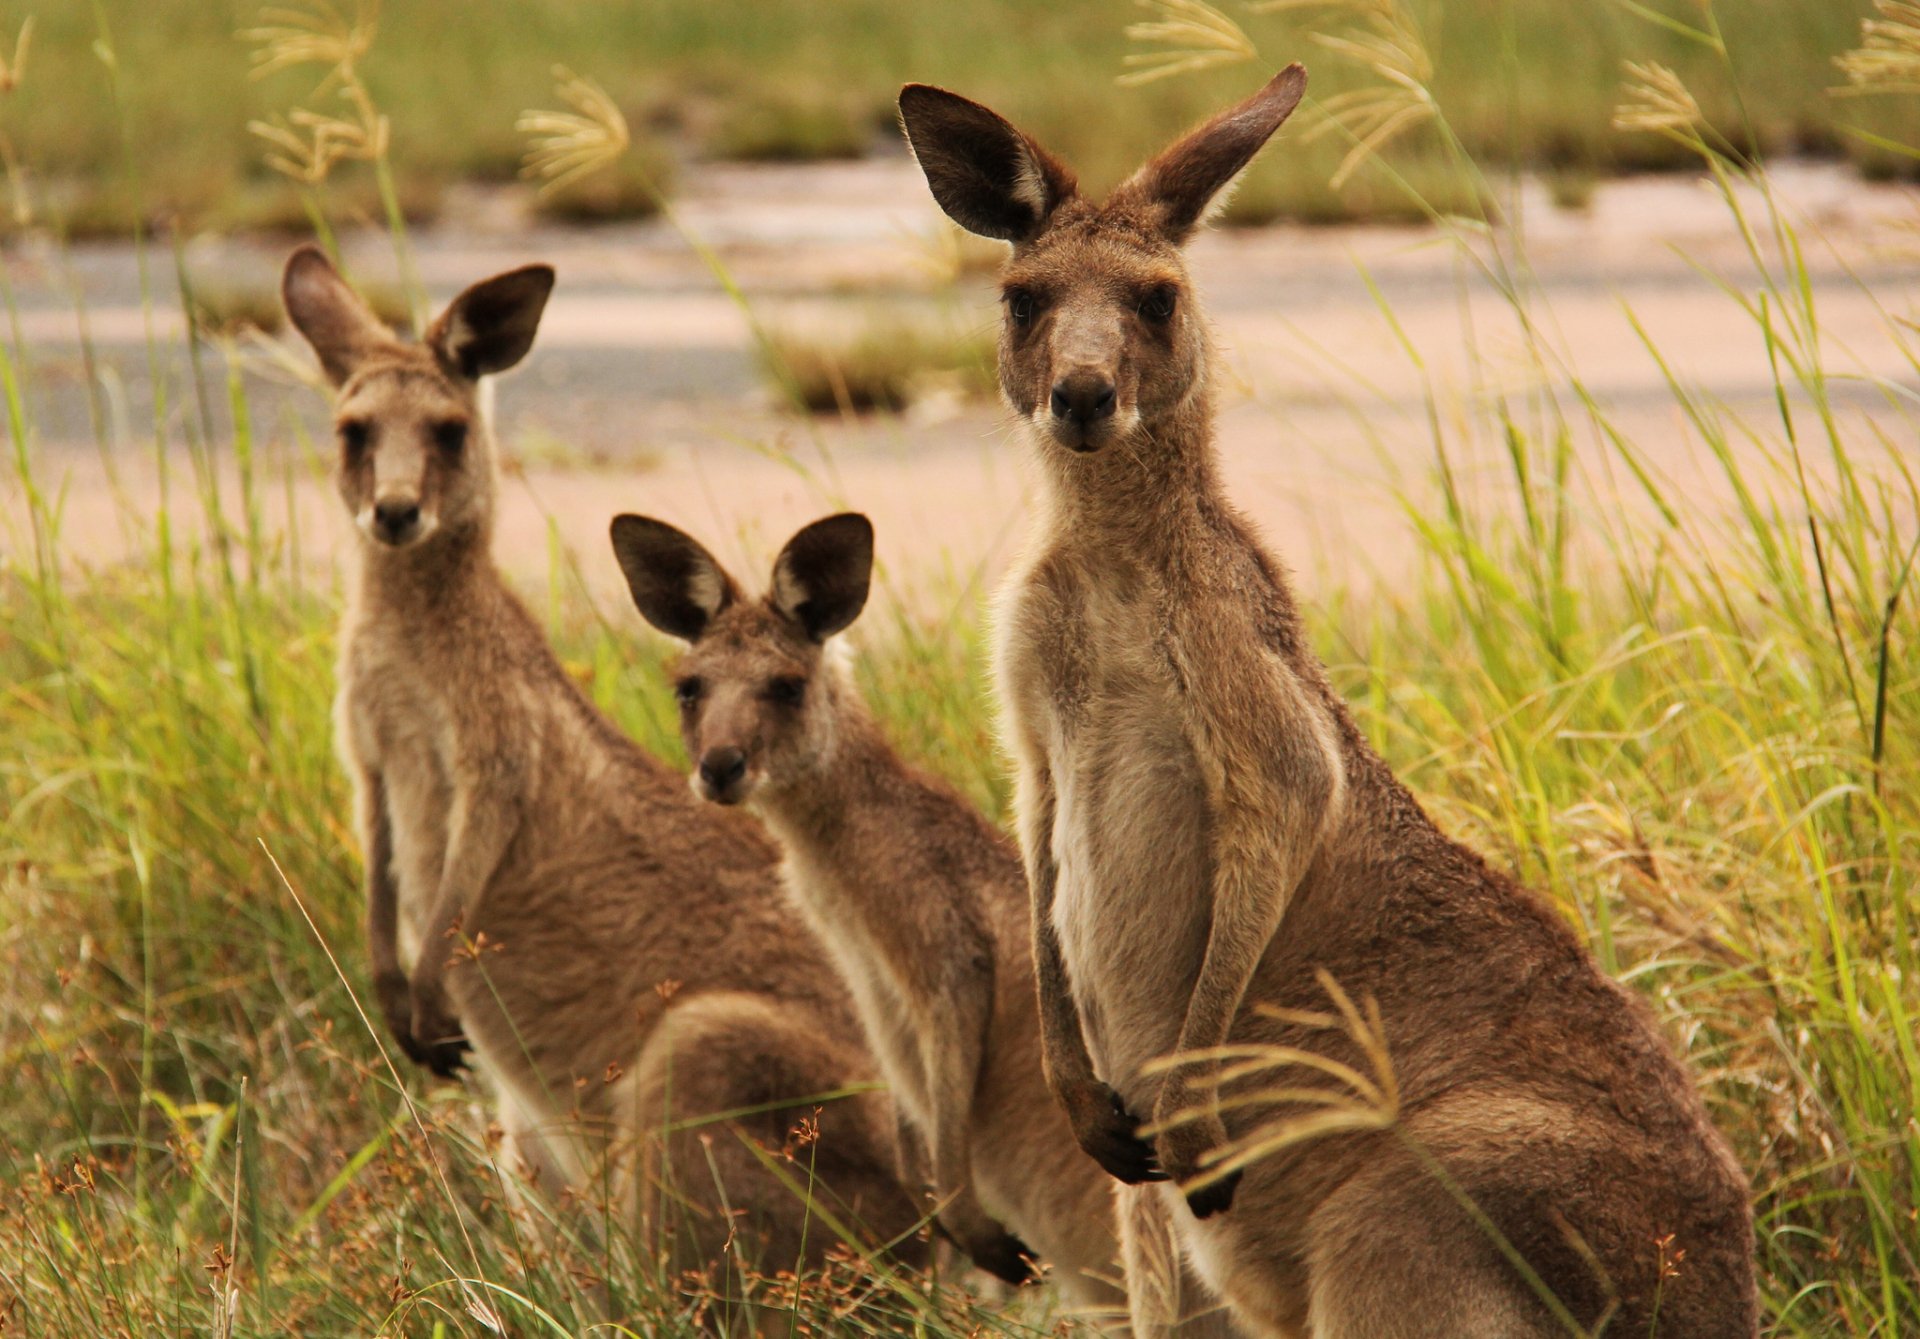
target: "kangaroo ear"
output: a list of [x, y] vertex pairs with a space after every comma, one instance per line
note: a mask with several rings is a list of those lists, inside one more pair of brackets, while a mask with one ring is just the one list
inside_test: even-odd
[[814, 643], [822, 642], [852, 624], [864, 607], [869, 594], [873, 552], [873, 529], [867, 517], [857, 513], [842, 513], [810, 524], [792, 537], [775, 560], [771, 600], [778, 610], [800, 624]]
[[638, 609], [650, 625], [690, 643], [699, 640], [712, 619], [738, 598], [738, 591], [728, 574], [702, 545], [674, 527], [654, 519], [629, 514], [617, 516], [610, 525], [612, 546]]
[[1224, 204], [1223, 191], [1248, 164], [1299, 104], [1307, 83], [1306, 69], [1297, 63], [1288, 66], [1249, 99], [1217, 115], [1162, 152], [1119, 187], [1114, 197], [1148, 205], [1159, 213], [1161, 230], [1173, 242], [1184, 242], [1202, 222], [1217, 198]]
[[455, 299], [427, 331], [425, 341], [446, 368], [470, 380], [505, 370], [517, 364], [529, 351], [556, 278], [552, 266], [533, 264], [474, 284]]
[[907, 139], [939, 205], [958, 225], [982, 236], [1019, 243], [1037, 236], [1058, 204], [1074, 196], [1077, 184], [1069, 170], [1006, 120], [980, 104], [930, 85], [908, 84], [899, 95], [899, 112]]
[[294, 250], [283, 272], [282, 299], [290, 320], [314, 350], [328, 379], [336, 386], [343, 384], [369, 355], [397, 344], [396, 338], [351, 287], [320, 248], [309, 243]]

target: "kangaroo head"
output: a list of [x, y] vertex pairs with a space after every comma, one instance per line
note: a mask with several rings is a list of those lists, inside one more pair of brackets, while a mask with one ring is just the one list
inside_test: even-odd
[[908, 138], [939, 205], [962, 228], [1014, 244], [1001, 278], [1004, 313], [998, 367], [1005, 396], [1042, 439], [1071, 452], [1090, 453], [1123, 439], [1152, 443], [1157, 425], [1205, 390], [1208, 344], [1180, 250], [1222, 192], [1287, 118], [1305, 92], [1305, 70], [1292, 64], [1249, 99], [1206, 122], [1147, 163], [1099, 204], [1079, 196], [1073, 174], [1024, 133], [984, 106], [939, 88], [909, 84], [900, 95], [900, 114]]
[[775, 561], [769, 591], [759, 600], [744, 599], [739, 586], [703, 546], [674, 527], [650, 518], [622, 514], [611, 523], [612, 545], [640, 613], [656, 628], [691, 644], [675, 666], [675, 692], [696, 795], [721, 804], [739, 804], [763, 789], [776, 792], [802, 782], [833, 754], [842, 693], [852, 691], [827, 664], [825, 643], [856, 620], [868, 598], [873, 552], [873, 529], [865, 516], [846, 512], [812, 523], [791, 537]]
[[283, 273], [283, 301], [293, 325], [311, 345], [336, 392], [335, 422], [339, 451], [337, 476], [339, 491], [363, 536], [373, 544], [398, 549], [424, 543], [435, 535], [483, 530], [490, 515], [493, 487], [491, 448], [476, 398], [479, 379], [517, 364], [530, 348], [555, 275], [548, 265], [528, 266], [480, 282], [459, 295], [428, 329], [421, 344], [404, 343], [378, 319], [318, 248], [308, 244], [294, 251]]

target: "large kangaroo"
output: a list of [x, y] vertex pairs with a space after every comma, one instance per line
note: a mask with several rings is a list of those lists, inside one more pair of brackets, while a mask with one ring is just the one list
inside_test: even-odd
[[[996, 654], [1004, 741], [1016, 764], [1018, 830], [1027, 866], [1047, 1076], [1084, 1149], [1123, 1181], [1175, 1178], [1166, 1194], [1196, 1266], [1256, 1329], [1323, 1339], [1545, 1336], [1608, 1323], [1608, 1333], [1744, 1339], [1756, 1332], [1750, 1212], [1742, 1173], [1642, 1005], [1603, 976], [1559, 915], [1441, 833], [1363, 739], [1309, 647], [1287, 582], [1221, 493], [1215, 456], [1210, 340], [1180, 252], [1215, 198], [1292, 112], [1306, 85], [1298, 66], [1177, 142], [1098, 203], [1079, 197], [1071, 172], [991, 110], [941, 89], [908, 85], [899, 101], [906, 132], [938, 202], [964, 228], [1014, 244], [1004, 271], [999, 377], [1040, 462], [1045, 502], [1028, 552], [999, 599]], [[1303, 1064], [1220, 1084], [1223, 1044], [1298, 1048], [1365, 1071], [1361, 1049], [1313, 1020], [1329, 1010], [1321, 973], [1355, 1001], [1376, 1001], [1399, 1082], [1398, 1116], [1390, 1129], [1334, 1134], [1238, 1165], [1226, 1159], [1260, 1129], [1321, 1109], [1299, 1095], [1331, 1081]]]
[[[640, 612], [658, 629], [692, 644], [675, 668], [682, 727], [699, 795], [720, 805], [746, 805], [764, 820], [786, 853], [786, 888], [833, 951], [895, 1098], [928, 1147], [942, 1227], [978, 1265], [1013, 1283], [1029, 1277], [1026, 1242], [1055, 1267], [1063, 1295], [1081, 1307], [1115, 1309], [1122, 1305], [1112, 1180], [1077, 1151], [1064, 1115], [1048, 1098], [1041, 1061], [1024, 876], [1014, 846], [949, 786], [900, 760], [888, 744], [828, 641], [855, 621], [869, 596], [874, 532], [864, 516], [846, 513], [808, 525], [782, 548], [766, 596], [752, 600], [702, 545], [669, 524], [637, 516], [618, 517], [612, 541]], [[1226, 1325], [1203, 1291], [1172, 1268], [1178, 1257], [1164, 1214], [1127, 1224], [1128, 1273], [1143, 1281], [1133, 1306], [1136, 1335], [1163, 1333], [1187, 1315], [1186, 1335]]]
[[[554, 272], [536, 265], [483, 281], [458, 296], [416, 346], [402, 343], [376, 319], [318, 249], [302, 247], [285, 267], [284, 305], [337, 389], [338, 488], [360, 534], [360, 572], [341, 634], [336, 743], [356, 789], [367, 882], [368, 928], [378, 1000], [394, 1037], [410, 1056], [447, 1075], [470, 1046], [496, 1094], [514, 1156], [551, 1190], [586, 1184], [607, 1157], [638, 1140], [649, 1152], [616, 1159], [617, 1186], [682, 1266], [711, 1264], [736, 1227], [726, 1208], [745, 1209], [750, 1257], [769, 1270], [817, 1264], [834, 1235], [730, 1130], [690, 1131], [665, 1140], [666, 1168], [650, 1134], [680, 1120], [787, 1105], [737, 1122], [739, 1132], [777, 1149], [802, 1112], [789, 1104], [874, 1077], [843, 991], [807, 930], [775, 895], [774, 852], [752, 824], [693, 801], [671, 773], [614, 730], [561, 670], [540, 629], [491, 563], [494, 450], [475, 398], [479, 378], [512, 367], [529, 351]], [[872, 1092], [824, 1105], [813, 1162], [836, 1210], [889, 1239], [911, 1231], [918, 1209], [897, 1180], [894, 1115]]]

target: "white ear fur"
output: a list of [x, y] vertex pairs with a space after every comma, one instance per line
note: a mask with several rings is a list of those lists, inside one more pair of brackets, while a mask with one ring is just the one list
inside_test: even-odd
[[789, 617], [797, 617], [800, 607], [805, 604], [809, 596], [804, 584], [793, 570], [792, 555], [783, 550], [776, 560], [773, 571], [771, 595], [776, 608]]
[[697, 566], [689, 575], [685, 588], [688, 599], [709, 620], [716, 616], [726, 605], [728, 598], [727, 584], [719, 568], [709, 563]]
[[1036, 217], [1044, 217], [1050, 208], [1048, 189], [1039, 165], [1028, 153], [1023, 155], [1017, 167], [1010, 193], [1015, 200], [1032, 210]]
[[457, 365], [464, 365], [468, 360], [476, 344], [476, 334], [460, 309], [456, 307], [448, 312], [440, 337], [442, 349], [447, 357]]

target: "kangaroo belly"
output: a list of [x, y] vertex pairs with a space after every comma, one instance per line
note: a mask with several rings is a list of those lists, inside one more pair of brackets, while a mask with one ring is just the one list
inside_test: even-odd
[[451, 789], [433, 766], [400, 766], [389, 773], [386, 782], [398, 906], [398, 920], [403, 960], [411, 964], [426, 947], [422, 943], [443, 869], [447, 840], [446, 822], [451, 803]]
[[1055, 760], [1057, 815], [1053, 841], [1061, 876], [1053, 916], [1093, 1057], [1104, 1078], [1132, 1102], [1149, 1101], [1158, 1081], [1138, 1073], [1143, 1063], [1173, 1050], [1204, 952], [1210, 920], [1210, 861], [1204, 792], [1191, 746], [1160, 686], [1147, 684], [1114, 698], [1068, 740]]
[[352, 730], [357, 754], [380, 776], [391, 843], [391, 873], [396, 890], [400, 954], [408, 966], [417, 960], [439, 885], [447, 844], [448, 818], [453, 799], [451, 782], [444, 764], [438, 703], [409, 683], [406, 675], [389, 671], [371, 683], [353, 682], [340, 706], [343, 723]]

